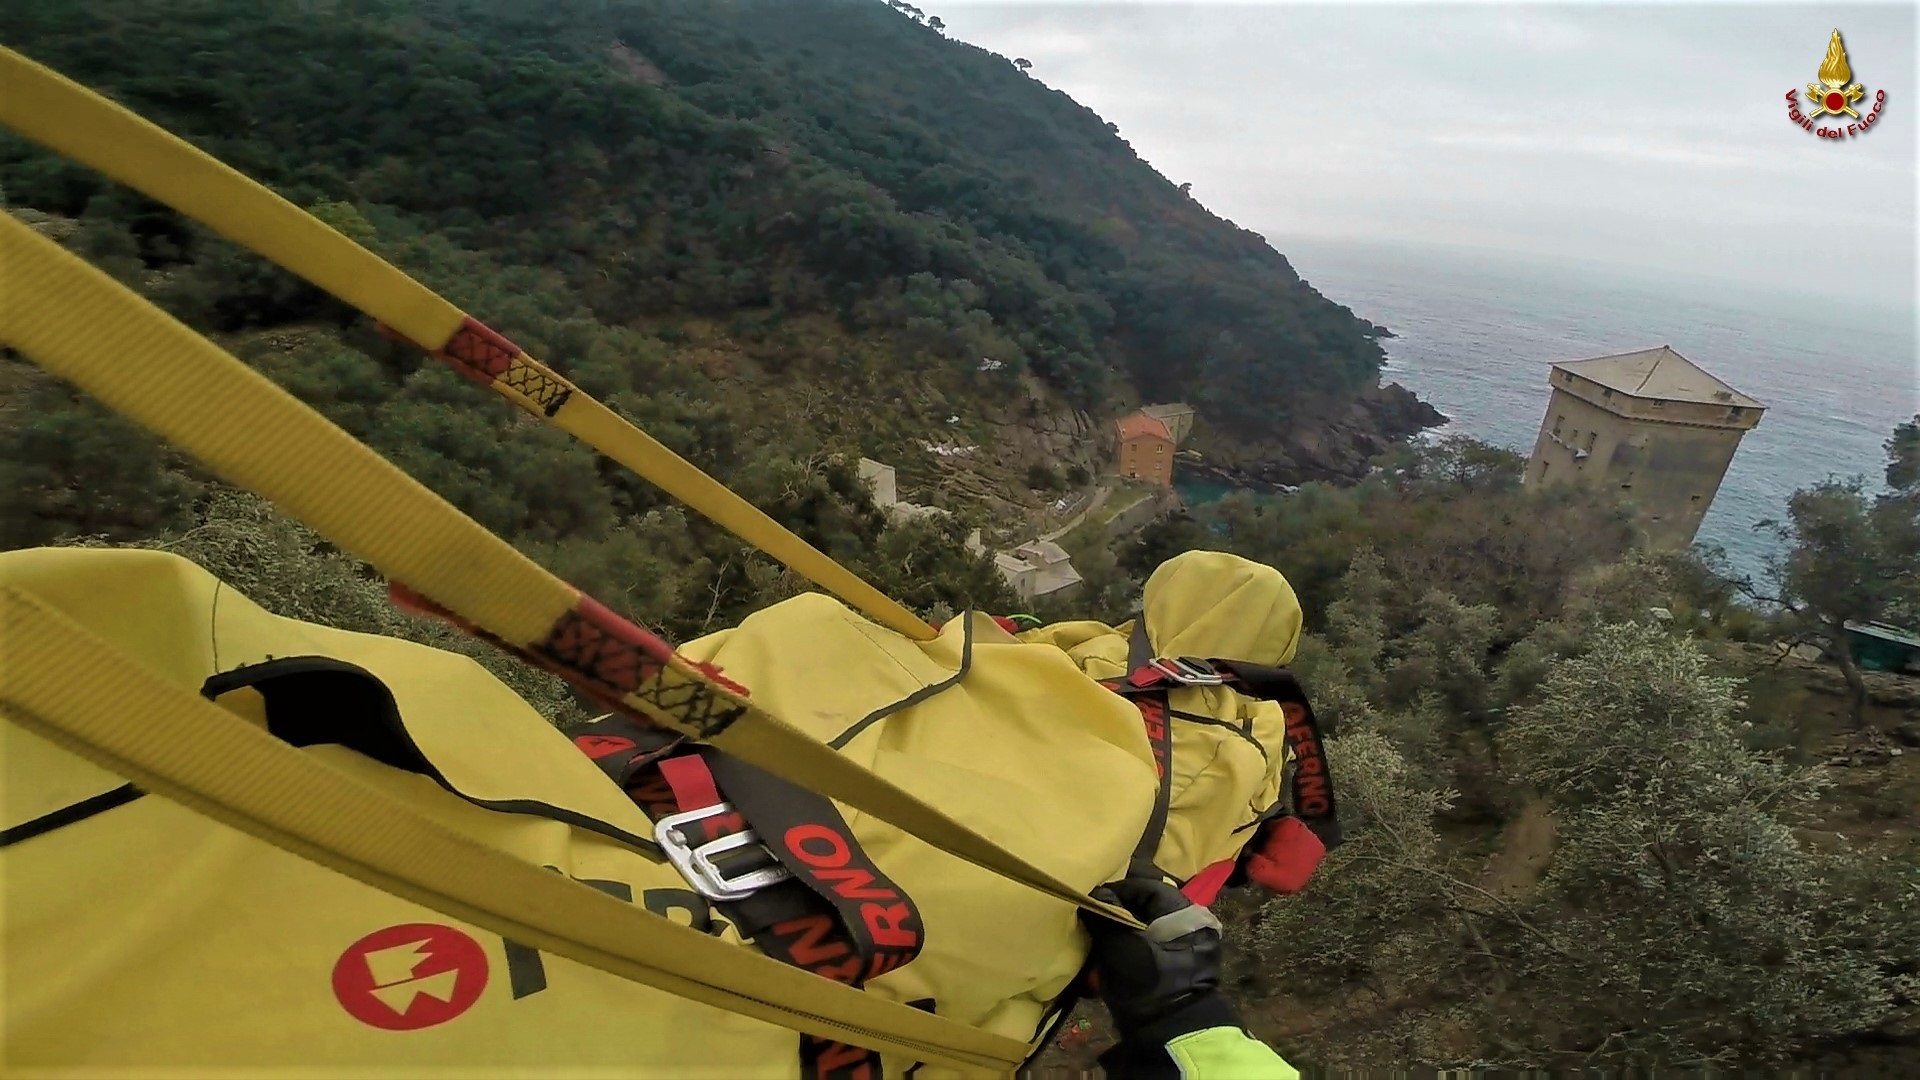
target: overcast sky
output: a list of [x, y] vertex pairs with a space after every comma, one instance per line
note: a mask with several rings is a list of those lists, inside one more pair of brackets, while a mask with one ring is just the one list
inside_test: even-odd
[[[1619, 270], [1650, 266], [1658, 277], [1707, 277], [1913, 308], [1916, 284], [1916, 25], [1914, 5], [1383, 5], [1095, 3], [1067, 0], [918, 0], [955, 37], [1034, 64], [1031, 74], [1112, 120], [1140, 155], [1218, 214], [1268, 236], [1284, 252], [1290, 237], [1410, 240], [1599, 262]], [[1864, 134], [1832, 143], [1789, 123], [1785, 93], [1813, 81], [1836, 26], [1867, 98], [1854, 108], [1864, 115], [1876, 91], [1887, 91], [1882, 119]]]

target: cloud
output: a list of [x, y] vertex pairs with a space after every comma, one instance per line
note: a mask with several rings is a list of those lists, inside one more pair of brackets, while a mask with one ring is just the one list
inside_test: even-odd
[[1578, 155], [1614, 161], [1630, 160], [1715, 169], [1775, 168], [1777, 163], [1750, 149], [1724, 143], [1699, 143], [1664, 141], [1628, 134], [1572, 134], [1548, 132], [1529, 133], [1479, 129], [1428, 134], [1423, 138], [1429, 144], [1470, 150], [1555, 156]]
[[[1597, 6], [1018, 3], [949, 3], [940, 10], [954, 36], [1035, 63], [1034, 74], [1114, 122], [1141, 156], [1225, 218], [1276, 235], [1365, 236], [1582, 255], [1626, 263], [1655, 251], [1678, 272], [1730, 281], [1776, 280], [1789, 265], [1817, 266], [1844, 249], [1862, 284], [1886, 302], [1913, 305], [1920, 86], [1915, 84], [1915, 18], [1913, 6], [1803, 7], [1780, 5]], [[1810, 135], [1788, 121], [1783, 93], [1812, 79], [1835, 25], [1841, 27], [1857, 75], [1870, 91], [1887, 91], [1888, 111], [1868, 134], [1835, 141]]]
[[1494, 37], [1509, 47], [1550, 54], [1568, 53], [1590, 48], [1596, 44], [1601, 34], [1594, 25], [1538, 9], [1500, 9], [1484, 17], [1486, 25]]

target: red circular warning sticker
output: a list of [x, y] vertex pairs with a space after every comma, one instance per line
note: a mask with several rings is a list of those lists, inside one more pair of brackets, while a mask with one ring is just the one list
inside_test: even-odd
[[415, 1030], [440, 1024], [460, 1016], [478, 1000], [488, 981], [489, 969], [485, 951], [471, 936], [441, 924], [412, 923], [388, 927], [362, 937], [341, 954], [332, 971], [332, 990], [345, 1011], [363, 1023], [386, 1030]]

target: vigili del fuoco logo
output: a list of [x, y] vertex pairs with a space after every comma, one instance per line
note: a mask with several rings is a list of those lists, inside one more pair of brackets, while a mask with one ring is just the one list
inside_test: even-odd
[[[1885, 90], [1874, 91], [1872, 107], [1864, 116], [1852, 106], [1866, 98], [1866, 92], [1860, 84], [1852, 81], [1852, 73], [1840, 32], [1837, 28], [1832, 32], [1826, 56], [1818, 71], [1818, 82], [1807, 83], [1805, 96], [1811, 107], [1803, 114], [1799, 102], [1799, 89], [1791, 89], [1786, 94], [1789, 120], [1807, 131], [1828, 139], [1852, 138], [1868, 130], [1880, 117], [1886, 98]], [[1815, 126], [1815, 119], [1829, 115], [1835, 118], [1832, 126]], [[1838, 119], [1844, 115], [1854, 120], [1841, 126]]]

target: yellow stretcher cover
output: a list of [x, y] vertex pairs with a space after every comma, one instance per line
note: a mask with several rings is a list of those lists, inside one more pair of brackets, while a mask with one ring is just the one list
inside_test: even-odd
[[[3, 1064], [12, 1069], [157, 1067], [201, 1074], [372, 1069], [464, 1074], [796, 1076], [796, 1033], [546, 954], [337, 873], [151, 794], [16, 725], [11, 714], [1, 729], [5, 987]], [[811, 593], [758, 612], [739, 627], [687, 644], [686, 656], [716, 662], [792, 723], [1081, 890], [1122, 874], [1154, 800], [1155, 774], [1137, 710], [1086, 677], [1121, 673], [1127, 629], [1073, 622], [1012, 638], [980, 616], [952, 622], [933, 640], [919, 643], [866, 621], [830, 598]], [[198, 692], [210, 677], [272, 658], [323, 657], [361, 667], [385, 685], [427, 770], [401, 768], [318, 738], [303, 753], [485, 845], [737, 944], [738, 938], [651, 848], [648, 818], [562, 734], [471, 660], [410, 643], [271, 616], [190, 562], [152, 550], [38, 549], [0, 554], [0, 585], [63, 617], [169, 684]], [[1082, 963], [1086, 946], [1074, 907], [959, 860], [842, 805], [858, 844], [918, 906], [926, 940], [914, 962], [869, 981], [865, 992], [903, 1002], [931, 999], [940, 1016], [1028, 1043]], [[1173, 802], [1156, 862], [1179, 877], [1235, 852], [1248, 822], [1277, 798], [1284, 753], [1278, 713], [1222, 689], [1175, 691], [1174, 707], [1251, 725], [1254, 741], [1214, 724], [1175, 724]], [[1158, 652], [1284, 662], [1299, 630], [1299, 610], [1279, 573], [1230, 556], [1195, 552], [1170, 562], [1149, 582], [1145, 612]], [[216, 699], [241, 721], [264, 724], [263, 699], [245, 688]], [[343, 733], [366, 721], [352, 700], [338, 703]], [[886, 1074], [902, 1075], [912, 1061], [888, 1055]], [[0, 691], [11, 678], [0, 651]]]

